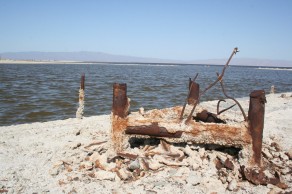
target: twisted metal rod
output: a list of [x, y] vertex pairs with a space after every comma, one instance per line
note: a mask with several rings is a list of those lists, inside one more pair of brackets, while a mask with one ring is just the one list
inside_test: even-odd
[[197, 102], [195, 102], [190, 114], [189, 115], [186, 121], [187, 124], [192, 118], [192, 116], [197, 105], [200, 100], [201, 96], [203, 95], [211, 88], [215, 85], [223, 78], [225, 71], [229, 64], [233, 56], [238, 52], [239, 52], [237, 47], [235, 47], [232, 52], [231, 55], [225, 65], [221, 73], [221, 75], [219, 75], [217, 79], [212, 83], [203, 91], [199, 94], [198, 100], [195, 101]]
[[217, 115], [219, 115], [224, 112], [234, 107], [236, 104], [234, 104], [231, 106], [220, 111], [219, 110], [219, 105], [221, 101], [227, 102], [223, 99], [220, 99], [217, 104]]
[[[234, 98], [228, 95], [227, 94], [224, 87], [223, 80], [222, 78], [220, 81], [220, 83], [223, 93], [226, 97], [227, 98], [233, 100], [239, 107], [241, 111], [244, 118], [244, 121], [247, 121], [247, 117], [242, 107], [238, 101]], [[217, 75], [219, 78], [219, 74], [217, 71]]]

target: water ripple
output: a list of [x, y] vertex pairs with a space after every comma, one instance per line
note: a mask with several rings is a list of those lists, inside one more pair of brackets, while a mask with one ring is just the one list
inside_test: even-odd
[[[78, 105], [78, 93], [81, 73], [85, 73], [86, 77], [85, 90], [85, 116], [108, 114], [111, 112], [112, 100], [112, 86], [115, 82], [128, 84], [128, 95], [131, 99], [131, 110], [136, 111], [139, 107], [143, 107], [147, 110], [155, 108], [161, 108], [174, 106], [183, 104], [187, 95], [188, 81], [189, 77], [193, 78], [198, 72], [199, 75], [196, 81], [200, 84], [201, 90], [205, 88], [216, 79], [216, 72], [222, 72], [222, 66], [211, 66], [207, 67], [199, 65], [165, 65], [161, 66], [149, 65], [104, 65], [82, 64], [0, 64], [0, 125], [7, 125], [31, 122], [40, 122], [75, 117], [75, 113]], [[292, 91], [292, 71], [280, 71], [271, 69], [267, 70], [248, 67], [236, 67], [232, 66], [227, 69], [224, 78], [224, 84], [229, 95], [236, 97], [241, 97], [248, 96], [252, 90], [263, 89], [267, 92], [269, 92], [271, 85], [275, 85], [277, 92], [283, 92]], [[202, 101], [224, 98], [219, 83], [202, 97]]]

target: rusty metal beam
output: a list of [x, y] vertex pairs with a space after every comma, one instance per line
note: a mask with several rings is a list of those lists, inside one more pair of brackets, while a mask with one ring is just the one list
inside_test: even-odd
[[[157, 137], [166, 140], [170, 142], [188, 142], [208, 144], [212, 144], [223, 145], [229, 147], [233, 147], [242, 148], [247, 145], [251, 145], [252, 141], [248, 128], [244, 126], [232, 126], [224, 124], [208, 123], [204, 123], [192, 121], [187, 125], [182, 125], [176, 120], [161, 120], [153, 118], [140, 120], [135, 118], [130, 115], [127, 119], [127, 125], [124, 130], [126, 135], [144, 135], [150, 137]], [[172, 123], [172, 126], [169, 126], [169, 123]], [[175, 128], [177, 130], [172, 130]]]
[[253, 141], [252, 146], [254, 154], [254, 162], [259, 166], [261, 166], [261, 155], [262, 145], [263, 131], [264, 123], [265, 105], [266, 101], [265, 92], [264, 90], [257, 90], [250, 93], [250, 100], [248, 116], [249, 124], [249, 128], [252, 138]]

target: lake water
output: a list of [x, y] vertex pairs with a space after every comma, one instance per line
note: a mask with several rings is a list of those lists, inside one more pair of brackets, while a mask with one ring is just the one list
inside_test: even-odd
[[[83, 72], [86, 76], [85, 85], [85, 109], [84, 116], [110, 114], [112, 103], [112, 86], [114, 82], [123, 83], [127, 83], [128, 88], [127, 93], [131, 100], [131, 111], [137, 111], [141, 106], [147, 110], [155, 108], [164, 108], [179, 105], [183, 105], [187, 94], [188, 82], [188, 78], [200, 73], [196, 81], [200, 84], [201, 89], [205, 88], [216, 79], [216, 72], [221, 73], [223, 66], [187, 65], [177, 65], [125, 64], [121, 65], [107, 64], [0, 64], [0, 126], [24, 123], [39, 122], [70, 118], [74, 117], [78, 106], [78, 92], [80, 85], [80, 77]], [[247, 97], [252, 90], [264, 89], [268, 94], [272, 85], [276, 86], [276, 92], [292, 92], [292, 73], [291, 69], [279, 69], [267, 68], [230, 66], [226, 70], [224, 78], [224, 83], [228, 94], [234, 97]], [[203, 96], [202, 101], [219, 99], [224, 97], [222, 93], [220, 84], [219, 83]]]

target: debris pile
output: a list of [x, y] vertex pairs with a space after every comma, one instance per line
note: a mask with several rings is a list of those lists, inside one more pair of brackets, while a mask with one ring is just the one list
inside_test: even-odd
[[[206, 189], [201, 191], [203, 192], [212, 190], [212, 184], [221, 186], [227, 190], [232, 191], [244, 190], [246, 184], [250, 184], [247, 180], [244, 172], [238, 158], [241, 153], [239, 149], [233, 148], [228, 148], [212, 145], [207, 145], [187, 143], [170, 143], [163, 140], [152, 138], [145, 139], [141, 138], [130, 138], [128, 148], [122, 152], [115, 153], [110, 142], [106, 141], [94, 142], [87, 145], [80, 145], [78, 142], [71, 146], [71, 157], [67, 157], [60, 161], [56, 162], [50, 172], [52, 176], [60, 176], [59, 185], [64, 186], [75, 181], [81, 181], [86, 183], [103, 181], [122, 182], [126, 184], [130, 184], [134, 182], [147, 182], [149, 177], [158, 176], [162, 176], [169, 181], [186, 185], [190, 187], [194, 187], [201, 184], [209, 184], [202, 187]], [[270, 187], [275, 189], [275, 184], [279, 191], [287, 189], [287, 182], [291, 182], [292, 178], [292, 160], [290, 152], [283, 152], [277, 143], [273, 142], [273, 145], [263, 145], [263, 162], [269, 167], [263, 171], [258, 171], [259, 175], [253, 184], [261, 184], [261, 176], [269, 180]]]

